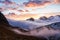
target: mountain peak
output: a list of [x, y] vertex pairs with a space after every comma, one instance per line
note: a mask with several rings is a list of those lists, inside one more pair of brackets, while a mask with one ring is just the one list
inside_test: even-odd
[[47, 20], [47, 17], [43, 16], [43, 17], [38, 18], [41, 20]]

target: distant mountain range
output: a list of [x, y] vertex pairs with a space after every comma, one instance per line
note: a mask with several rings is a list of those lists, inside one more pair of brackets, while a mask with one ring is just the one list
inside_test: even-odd
[[60, 20], [60, 15], [55, 15], [57, 16], [52, 16], [48, 17], [48, 18], [44, 16], [40, 17], [40, 20], [51, 20], [59, 18]]
[[[52, 24], [55, 23], [56, 23], [60, 22], [60, 15], [55, 15], [57, 16], [50, 16], [49, 18], [45, 17], [40, 17], [40, 19], [36, 19], [32, 18], [25, 20], [21, 20], [17, 21], [15, 20], [7, 19], [10, 25], [20, 27], [27, 30], [31, 30], [36, 28], [39, 27]], [[33, 20], [33, 21], [32, 22], [32, 20]]]

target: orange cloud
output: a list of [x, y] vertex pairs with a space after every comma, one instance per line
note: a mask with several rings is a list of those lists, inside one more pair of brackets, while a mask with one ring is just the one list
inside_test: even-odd
[[60, 0], [54, 0], [54, 3], [59, 4], [60, 2]]
[[37, 19], [41, 16], [38, 14], [24, 14], [22, 15], [12, 15], [8, 16], [10, 15], [5, 15], [5, 17], [9, 19], [20, 20], [25, 20], [32, 17], [32, 18]]
[[26, 2], [25, 7], [44, 7], [51, 3], [50, 1], [45, 1], [40, 3], [32, 2], [32, 1], [27, 3]]

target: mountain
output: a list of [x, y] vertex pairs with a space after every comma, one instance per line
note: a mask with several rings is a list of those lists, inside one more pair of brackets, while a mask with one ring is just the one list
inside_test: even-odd
[[48, 26], [50, 26], [55, 29], [59, 29], [60, 31], [60, 22], [55, 22], [57, 23], [53, 23]]
[[51, 16], [47, 19], [50, 20], [54, 19], [54, 16]]
[[38, 19], [42, 20], [47, 20], [47, 17], [43, 16]]
[[[25, 30], [32, 30], [39, 27], [52, 24], [53, 23], [55, 23], [60, 22], [60, 17], [58, 16], [52, 16], [50, 17], [45, 20], [39, 20], [41, 19], [37, 20], [35, 18], [33, 22], [32, 20], [31, 22], [31, 19], [23, 20], [18, 20], [20, 21], [9, 19], [7, 19], [10, 25], [14, 26], [15, 28], [15, 26], [18, 27], [23, 28]], [[30, 20], [30, 21], [26, 21], [29, 20]], [[52, 18], [54, 19], [51, 19]]]
[[57, 16], [51, 16], [47, 19], [50, 20], [59, 20], [60, 19], [60, 15], [55, 15]]
[[60, 22], [60, 15], [54, 15], [56, 16], [51, 16], [47, 18], [45, 17], [41, 17], [41, 19], [34, 20], [36, 21], [34, 22], [41, 23], [49, 24], [53, 23]]
[[42, 36], [43, 37], [47, 38], [49, 40], [60, 40], [60, 22], [55, 22], [57, 23], [54, 23], [47, 25], [39, 27], [37, 27], [37, 28], [30, 31], [30, 34], [38, 37]]
[[[27, 34], [23, 29], [11, 26], [7, 20], [1, 12], [0, 13], [0, 40], [48, 40], [46, 38], [42, 37], [36, 37], [28, 34], [27, 36]], [[19, 34], [17, 33], [20, 32]], [[23, 31], [24, 31], [24, 32], [23, 33]]]
[[[34, 21], [26, 21], [24, 20], [24, 21], [16, 21], [16, 20], [10, 20], [10, 19], [8, 19], [9, 22], [11, 25], [13, 25], [13, 26], [17, 26], [19, 29], [20, 27], [23, 28], [24, 30], [27, 30], [28, 32], [26, 32], [27, 33], [27, 35], [32, 35], [37, 37], [43, 37], [47, 39], [55, 40], [55, 39], [59, 39], [60, 40], [59, 37], [60, 37], [60, 27], [59, 26], [60, 26], [60, 22], [47, 22], [46, 24], [44, 21], [43, 23], [39, 23]], [[19, 33], [19, 32], [16, 32]], [[57, 35], [59, 35], [57, 36]], [[56, 26], [57, 25], [57, 26]], [[59, 36], [59, 37], [58, 36]], [[53, 38], [53, 39], [52, 39]]]
[[[43, 20], [47, 22], [43, 22], [42, 20], [42, 23], [34, 21], [29, 21], [23, 20], [25, 21], [19, 21], [8, 19], [4, 18], [6, 17], [1, 17], [5, 15], [2, 14], [1, 12], [0, 15], [3, 15], [1, 16], [0, 16], [0, 31], [1, 37], [0, 35], [1, 38], [0, 39], [3, 40], [17, 40], [15, 39], [20, 40], [25, 40], [23, 39], [30, 40], [60, 40], [60, 24], [59, 19], [60, 17], [58, 16], [54, 16], [54, 19], [50, 19], [55, 21], [49, 21], [49, 22], [45, 20]], [[56, 22], [55, 20], [56, 18]], [[17, 27], [17, 25], [18, 25], [18, 26]], [[24, 28], [25, 27], [27, 28]]]
[[48, 17], [43, 16], [38, 19], [46, 21], [49, 20], [53, 20], [58, 19], [56, 20], [60, 19], [60, 15], [57, 15]]
[[[42, 38], [46, 38], [48, 40], [49, 39], [50, 40], [51, 39], [51, 40], [54, 40], [57, 39], [58, 40], [59, 39], [60, 40], [59, 37], [60, 37], [60, 29], [59, 29], [60, 27], [58, 27], [60, 25], [60, 22], [55, 22], [55, 23], [52, 23], [47, 25], [39, 26], [40, 24], [38, 24], [36, 23], [36, 25], [35, 26], [31, 26], [34, 25], [33, 21], [32, 22], [31, 21], [29, 22], [29, 21], [16, 21], [16, 22], [21, 22], [17, 25], [22, 24], [22, 25], [19, 26], [18, 28], [20, 28], [22, 26], [23, 27], [24, 24], [24, 27], [29, 27], [29, 26], [34, 29], [33, 29], [27, 32], [23, 32], [26, 33], [25, 35], [31, 35], [36, 37], [42, 37]], [[18, 30], [18, 32], [16, 32], [17, 30], [16, 29], [12, 29], [15, 30], [16, 33], [20, 34], [20, 30]], [[55, 25], [57, 25], [56, 27]], [[28, 26], [25, 26], [28, 25]], [[36, 25], [38, 25], [36, 26]], [[54, 25], [52, 26], [52, 25]], [[35, 27], [37, 27], [35, 28]], [[12, 23], [13, 23], [13, 22]], [[38, 27], [37, 26], [38, 26]], [[34, 27], [34, 28], [33, 27]], [[22, 33], [23, 34], [23, 33]], [[52, 39], [53, 38], [53, 39]]]
[[40, 29], [44, 27], [50, 29], [56, 30], [60, 30], [60, 22], [55, 22], [57, 23], [54, 23], [47, 25], [39, 27], [35, 28], [37, 29]]
[[25, 31], [25, 30], [20, 28], [11, 26], [7, 20], [1, 12], [0, 13], [0, 40], [48, 40], [44, 37], [37, 37], [33, 35], [29, 34], [29, 31]]
[[34, 18], [28, 18], [30, 19], [25, 19], [28, 21], [34, 21]]

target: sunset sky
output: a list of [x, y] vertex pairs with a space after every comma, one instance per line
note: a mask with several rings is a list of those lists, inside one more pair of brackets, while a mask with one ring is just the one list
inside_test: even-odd
[[60, 0], [0, 0], [0, 12], [1, 10], [4, 14], [8, 14], [10, 12], [14, 12], [16, 14], [25, 14], [29, 13], [32, 14], [36, 14], [47, 13], [51, 13], [60, 12]]

